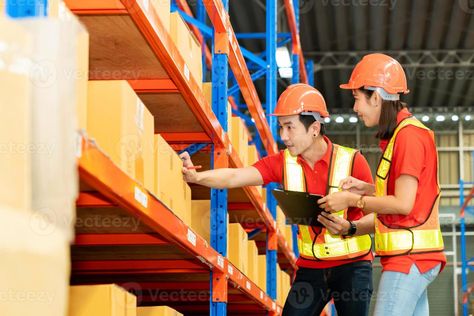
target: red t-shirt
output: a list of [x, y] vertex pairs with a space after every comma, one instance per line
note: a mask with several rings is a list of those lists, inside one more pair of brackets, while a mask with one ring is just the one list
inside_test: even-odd
[[[316, 162], [313, 167], [311, 166], [300, 156], [296, 159], [303, 169], [307, 186], [307, 191], [312, 194], [327, 195], [328, 178], [332, 147], [332, 143], [326, 136], [324, 139], [328, 145], [327, 150], [323, 158]], [[261, 174], [265, 185], [271, 182], [283, 183], [284, 150], [277, 154], [268, 156], [260, 160], [253, 165]], [[359, 258], [348, 260], [340, 260], [322, 261], [310, 260], [299, 257], [296, 264], [300, 267], [321, 269], [333, 267], [352, 262], [366, 260], [373, 260], [373, 254], [371, 252], [365, 256]], [[368, 183], [373, 183], [371, 171], [365, 158], [358, 152], [354, 159], [352, 176]], [[348, 220], [359, 220], [364, 214], [360, 209], [356, 208], [348, 208]], [[319, 226], [316, 231], [320, 230]]]
[[[410, 125], [405, 127], [398, 133], [393, 150], [392, 162], [387, 185], [387, 195], [394, 195], [395, 187], [395, 182], [399, 176], [403, 174], [412, 176], [418, 179], [418, 187], [413, 210], [407, 216], [393, 215], [384, 215], [383, 219], [385, 223], [397, 223], [404, 226], [410, 226], [422, 223], [426, 219], [432, 208], [434, 202], [438, 194], [438, 189], [437, 174], [438, 166], [436, 146], [429, 132], [429, 131]], [[443, 252], [432, 252], [434, 253], [414, 254], [401, 256], [385, 257], [381, 257], [381, 263], [383, 267], [383, 271], [394, 271], [408, 274], [412, 265], [415, 264], [421, 273], [425, 273], [441, 263], [443, 268], [446, 262], [446, 258]], [[397, 123], [412, 115], [407, 109], [402, 109], [397, 116]], [[389, 140], [381, 140], [380, 145], [381, 149], [385, 150]]]

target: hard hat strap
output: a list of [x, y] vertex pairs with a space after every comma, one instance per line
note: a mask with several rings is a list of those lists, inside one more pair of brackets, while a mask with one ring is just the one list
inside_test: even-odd
[[381, 96], [383, 100], [392, 101], [396, 101], [400, 99], [400, 98], [399, 94], [391, 94], [384, 90], [383, 88], [379, 87], [365, 86], [364, 88], [367, 90], [375, 91], [376, 92]]
[[319, 113], [315, 112], [303, 112], [299, 114], [303, 115], [307, 115], [312, 116], [316, 119], [315, 120], [321, 123], [324, 123], [324, 119]]

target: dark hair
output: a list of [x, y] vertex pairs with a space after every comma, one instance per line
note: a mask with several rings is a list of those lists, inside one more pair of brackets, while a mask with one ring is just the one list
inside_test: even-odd
[[[390, 139], [392, 136], [397, 125], [397, 115], [400, 110], [407, 107], [407, 104], [398, 100], [394, 101], [382, 100], [382, 105], [381, 112], [378, 125], [378, 131], [376, 137], [380, 139]], [[368, 99], [373, 95], [374, 91], [370, 90], [363, 89], [359, 89], [366, 97]]]
[[[310, 126], [317, 120], [311, 115], [301, 115], [300, 113], [299, 118], [300, 122], [305, 126], [306, 131], [308, 131]], [[320, 135], [323, 136], [325, 135], [325, 125], [322, 123], [320, 123]]]

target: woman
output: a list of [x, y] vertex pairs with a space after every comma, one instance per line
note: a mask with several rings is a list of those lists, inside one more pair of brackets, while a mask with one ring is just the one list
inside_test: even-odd
[[[368, 54], [355, 66], [348, 83], [339, 86], [343, 89], [351, 89], [355, 100], [354, 110], [367, 127], [378, 126], [377, 138], [379, 138], [383, 155], [379, 163], [374, 186], [351, 177], [343, 180], [340, 186], [343, 190], [329, 195], [318, 201], [327, 212], [332, 212], [352, 206], [360, 208], [366, 213], [375, 213], [374, 225], [376, 254], [380, 256], [383, 269], [378, 291], [374, 315], [378, 316], [397, 315], [429, 315], [427, 288], [447, 262], [443, 250], [443, 242], [439, 224], [438, 207], [440, 192], [438, 181], [438, 161], [433, 132], [411, 115], [405, 104], [399, 100], [400, 94], [408, 93], [406, 77], [402, 67], [395, 59], [383, 54]], [[344, 235], [349, 229], [354, 230], [348, 222], [334, 215], [326, 214], [329, 220], [321, 216], [317, 219], [333, 233]]]

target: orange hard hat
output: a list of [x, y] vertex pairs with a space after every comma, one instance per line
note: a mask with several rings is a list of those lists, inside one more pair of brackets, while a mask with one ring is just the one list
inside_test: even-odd
[[329, 117], [329, 115], [324, 98], [320, 92], [312, 86], [301, 83], [290, 85], [280, 96], [277, 103], [273, 116], [285, 116], [303, 114], [310, 115], [319, 114], [320, 117]]
[[390, 100], [398, 100], [400, 93], [407, 94], [409, 91], [407, 87], [407, 82], [405, 73], [399, 62], [393, 58], [387, 55], [379, 53], [365, 55], [359, 63], [355, 66], [348, 83], [340, 85], [340, 88], [353, 90], [362, 88], [378, 91], [382, 96], [382, 98]]

